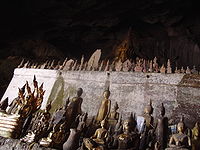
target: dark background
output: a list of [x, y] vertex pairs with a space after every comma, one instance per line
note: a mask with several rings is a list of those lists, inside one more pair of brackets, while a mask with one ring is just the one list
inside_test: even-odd
[[195, 65], [199, 70], [200, 60], [200, 51], [199, 47], [200, 41], [200, 19], [199, 6], [197, 1], [187, 0], [1, 0], [0, 5], [0, 83], [3, 90], [6, 88], [12, 76], [14, 68], [18, 65], [22, 58], [41, 60], [52, 59], [58, 59], [62, 60], [66, 57], [75, 58], [79, 59], [84, 54], [87, 60], [96, 49], [102, 49], [103, 58], [107, 58], [111, 59], [116, 57], [116, 48], [123, 40], [127, 38], [128, 31], [131, 31], [131, 39], [132, 45], [131, 52], [140, 57], [151, 59], [157, 56], [160, 64], [165, 63], [168, 58], [172, 59], [172, 64], [186, 67]]

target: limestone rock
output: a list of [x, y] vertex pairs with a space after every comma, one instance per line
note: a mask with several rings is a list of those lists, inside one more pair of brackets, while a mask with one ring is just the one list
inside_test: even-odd
[[115, 63], [115, 70], [117, 71], [121, 71], [123, 66], [123, 64], [120, 59], [119, 61]]
[[73, 63], [74, 65], [74, 60], [71, 59], [67, 61], [63, 69], [64, 70], [69, 71], [72, 67]]
[[132, 64], [128, 58], [123, 64], [123, 69], [122, 70], [126, 72], [130, 71], [132, 66]]
[[87, 70], [91, 70], [91, 68], [94, 68], [96, 70], [98, 68], [99, 62], [101, 55], [101, 50], [99, 49], [97, 49], [92, 55], [89, 60], [88, 63]]

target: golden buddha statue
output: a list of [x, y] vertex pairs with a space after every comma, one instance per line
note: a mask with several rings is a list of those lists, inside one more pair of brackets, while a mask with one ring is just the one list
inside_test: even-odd
[[[45, 147], [53, 147], [60, 148], [61, 146], [64, 142], [66, 137], [65, 134], [65, 126], [66, 125], [62, 124], [59, 127], [59, 130], [57, 125], [55, 125], [53, 126], [53, 130], [50, 132], [46, 138], [42, 138], [39, 143], [41, 145]], [[43, 137], [45, 136], [41, 136], [39, 137]]]
[[52, 139], [54, 146], [54, 147], [59, 148], [61, 148], [66, 139], [65, 124], [63, 124], [65, 123], [61, 124], [58, 131], [52, 134]]
[[81, 98], [82, 92], [83, 94], [83, 89], [82, 88], [78, 88], [77, 90], [77, 94], [76, 92], [77, 96], [72, 98], [71, 101], [72, 102], [76, 103], [76, 108], [77, 106], [76, 110], [77, 108], [77, 116], [78, 114], [82, 114], [81, 106], [83, 101], [83, 99]]
[[104, 98], [101, 102], [101, 104], [97, 114], [96, 119], [97, 122], [101, 122], [103, 120], [107, 118], [110, 112], [111, 102], [112, 101], [108, 99], [110, 95], [110, 91], [109, 90], [105, 90], [103, 93]]
[[165, 149], [168, 150], [177, 150], [175, 149], [180, 150], [178, 149], [185, 150], [189, 150], [187, 149], [191, 146], [191, 142], [189, 137], [184, 133], [185, 129], [185, 125], [183, 121], [180, 121], [177, 126], [178, 133], [177, 134], [173, 134], [170, 139], [169, 144], [170, 148]]
[[124, 120], [123, 125], [123, 133], [121, 134], [116, 137], [113, 144], [114, 148], [122, 149], [125, 150], [125, 149], [138, 150], [139, 146], [140, 139], [139, 136], [135, 131], [135, 130], [137, 123], [135, 119], [132, 114], [131, 115], [128, 119]]
[[101, 123], [101, 128], [98, 128], [95, 132], [95, 133], [91, 138], [92, 140], [96, 142], [96, 143], [100, 145], [104, 145], [106, 141], [107, 135], [108, 137], [108, 132], [106, 128], [105, 129], [106, 124], [106, 120], [102, 120]]
[[200, 150], [200, 123], [198, 122], [196, 122], [195, 126], [192, 130], [192, 150]]
[[106, 120], [102, 120], [101, 123], [101, 128], [98, 128], [95, 132], [95, 133], [92, 137], [88, 138], [84, 138], [83, 141], [83, 146], [87, 148], [89, 150], [104, 150], [104, 148], [106, 145], [108, 135], [108, 131], [105, 127], [106, 123]]

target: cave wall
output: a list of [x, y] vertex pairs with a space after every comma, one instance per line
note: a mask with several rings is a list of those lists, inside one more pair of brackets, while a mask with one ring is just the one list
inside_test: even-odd
[[[66, 57], [80, 59], [83, 54], [87, 60], [96, 49], [102, 49], [102, 55], [103, 59], [111, 59], [116, 57], [116, 49], [127, 37], [130, 28], [132, 29], [130, 41], [133, 45], [129, 50], [128, 57], [137, 56], [144, 58], [151, 59], [157, 56], [160, 65], [167, 62], [170, 57], [173, 67], [190, 66], [196, 65], [196, 69], [200, 70], [200, 61], [199, 57], [200, 51], [199, 47], [200, 41], [200, 13], [197, 1], [179, 0], [127, 0], [123, 1], [119, 0], [111, 0], [107, 1], [97, 0], [77, 0], [75, 1], [67, 0], [0, 0], [0, 7], [0, 82], [1, 96], [10, 81], [12, 73], [19, 63], [22, 58], [43, 61], [50, 59], [62, 60]], [[10, 63], [12, 67], [7, 67]], [[10, 59], [10, 56], [16, 59]]]
[[124, 72], [109, 72], [87, 71], [63, 71], [43, 69], [26, 69], [22, 68], [20, 69], [16, 69], [13, 78], [2, 99], [9, 97], [9, 104], [17, 95], [17, 87], [22, 87], [25, 83], [27, 79], [32, 86], [33, 75], [35, 75], [40, 85], [44, 81], [44, 90], [46, 90], [42, 107], [43, 110], [47, 102], [52, 101], [52, 111], [62, 106], [64, 102], [70, 95], [71, 99], [75, 94], [77, 88], [82, 87], [84, 92], [82, 96], [84, 100], [83, 101], [82, 108], [84, 112], [88, 112], [89, 115], [96, 115], [102, 98], [102, 94], [106, 87], [110, 86], [111, 95], [110, 97], [112, 105], [117, 101], [119, 105], [119, 111], [125, 116], [134, 111], [138, 115], [142, 115], [144, 107], [148, 104], [150, 99], [152, 100], [154, 109], [154, 116], [158, 115], [159, 109], [162, 102], [166, 108], [166, 113], [168, 117], [172, 118], [176, 121], [181, 118], [179, 117], [184, 114], [186, 123], [192, 125], [195, 121], [200, 119], [199, 109], [200, 105], [200, 75], [182, 74], [172, 74], [150, 73]]

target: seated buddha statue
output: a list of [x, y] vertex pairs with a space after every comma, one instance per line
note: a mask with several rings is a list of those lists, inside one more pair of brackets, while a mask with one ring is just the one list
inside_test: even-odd
[[184, 133], [185, 129], [185, 125], [184, 122], [180, 121], [177, 126], [178, 133], [172, 135], [169, 142], [169, 146], [170, 148], [165, 149], [168, 150], [189, 150], [187, 149], [191, 146], [191, 142], [189, 137]]
[[117, 123], [119, 118], [119, 112], [117, 112], [118, 108], [119, 108], [117, 102], [116, 102], [113, 108], [108, 117], [108, 125], [110, 126], [111, 130], [112, 131]]
[[99, 148], [100, 147], [102, 147], [103, 149], [101, 150], [105, 149], [103, 147], [107, 146], [106, 145], [106, 141], [108, 136], [108, 131], [106, 128], [105, 130], [106, 120], [102, 120], [101, 123], [101, 128], [98, 128], [95, 132], [93, 136], [89, 138], [85, 138], [83, 139], [83, 143], [84, 147], [85, 147], [89, 150], [95, 150]]
[[109, 117], [108, 115], [109, 120], [118, 120], [119, 118], [119, 112], [116, 111], [119, 109], [117, 102], [116, 102], [114, 106], [112, 111], [110, 112]]
[[108, 132], [106, 128], [105, 129], [106, 124], [106, 120], [102, 120], [101, 123], [101, 128], [98, 128], [95, 132], [95, 133], [91, 138], [92, 140], [96, 142], [96, 143], [100, 145], [104, 145], [106, 141], [107, 135], [108, 137]]
[[138, 134], [137, 134], [135, 130], [137, 123], [135, 119], [132, 114], [131, 115], [128, 119], [124, 120], [123, 125], [123, 133], [118, 135], [114, 140], [113, 146], [114, 148], [118, 148], [118, 150], [127, 150], [129, 149], [134, 150], [138, 150], [139, 146], [140, 139]]
[[64, 123], [60, 125], [59, 128], [60, 129], [55, 129], [58, 127], [54, 126], [52, 131], [49, 134], [47, 138], [42, 138], [40, 142], [39, 141], [40, 145], [41, 145], [45, 147], [52, 147], [59, 148], [59, 150], [62, 146], [62, 145], [66, 139], [65, 125]]
[[48, 137], [44, 138], [41, 139], [39, 143], [41, 145], [45, 147], [51, 147], [53, 143], [52, 138], [53, 134], [57, 131], [55, 130], [56, 128], [56, 124], [53, 128], [53, 129], [48, 135]]

